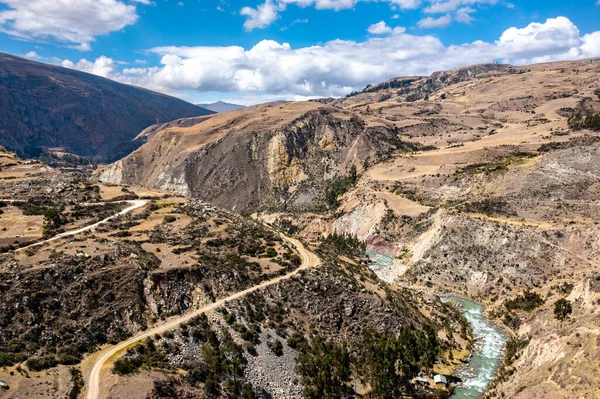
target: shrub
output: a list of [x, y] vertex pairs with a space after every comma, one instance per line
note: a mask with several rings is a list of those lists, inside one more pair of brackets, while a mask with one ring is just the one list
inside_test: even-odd
[[505, 308], [510, 311], [515, 310], [522, 310], [527, 312], [531, 312], [544, 303], [544, 301], [540, 295], [534, 292], [525, 291], [523, 295], [519, 295], [515, 298], [504, 303]]
[[177, 220], [178, 219], [174, 216], [172, 215], [168, 215], [164, 217], [164, 223], [171, 223]]
[[39, 371], [54, 367], [58, 364], [56, 357], [52, 356], [44, 356], [42, 357], [34, 357], [27, 360], [26, 365], [30, 370], [35, 371]]

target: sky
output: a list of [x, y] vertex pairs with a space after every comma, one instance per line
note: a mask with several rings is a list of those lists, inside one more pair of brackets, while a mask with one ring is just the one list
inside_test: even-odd
[[247, 105], [282, 99], [292, 100], [345, 95], [354, 90], [398, 76], [428, 75], [435, 71], [497, 60], [516, 65], [561, 60], [582, 59], [600, 56], [600, 0], [278, 0], [0, 0], [0, 51], [42, 62], [64, 66], [165, 93], [196, 103], [221, 100]]

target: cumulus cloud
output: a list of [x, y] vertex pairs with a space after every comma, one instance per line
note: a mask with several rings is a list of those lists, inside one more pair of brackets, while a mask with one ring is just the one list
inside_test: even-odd
[[429, 6], [424, 9], [424, 12], [429, 13], [446, 13], [454, 11], [460, 8], [465, 6], [469, 6], [481, 4], [496, 4], [499, 0], [431, 0]]
[[437, 18], [428, 17], [418, 21], [417, 25], [422, 28], [442, 28], [446, 27], [450, 25], [452, 21], [452, 17], [448, 14]]
[[445, 46], [438, 38], [430, 35], [414, 35], [395, 29], [387, 36], [372, 38], [362, 42], [335, 40], [319, 45], [294, 49], [288, 44], [265, 40], [248, 49], [236, 46], [220, 47], [159, 47], [150, 49], [149, 53], [161, 56], [160, 66], [129, 68], [119, 72], [113, 59], [102, 57], [93, 62], [82, 60], [77, 63], [65, 60], [62, 65], [156, 90], [171, 93], [192, 90], [203, 92], [213, 91], [232, 93], [236, 92], [262, 98], [298, 98], [324, 96], [341, 96], [370, 84], [380, 82], [396, 76], [427, 75], [436, 70], [443, 70], [469, 64], [486, 63], [499, 58], [516, 65], [557, 60], [586, 58], [600, 56], [600, 31], [581, 36], [577, 27], [568, 18], [558, 17], [542, 23], [532, 23], [522, 28], [509, 28], [494, 42], [477, 41], [460, 45]]
[[370, 25], [367, 30], [369, 33], [379, 35], [392, 33], [392, 28], [387, 25], [385, 21], [380, 21], [380, 22]]
[[240, 12], [241, 15], [248, 16], [244, 24], [244, 29], [248, 31], [258, 28], [264, 28], [268, 26], [278, 18], [278, 11], [282, 10], [284, 6], [275, 4], [270, 0], [268, 0], [255, 8], [247, 7], [243, 7]]
[[61, 65], [66, 68], [75, 69], [85, 72], [105, 77], [118, 79], [119, 77], [116, 71], [115, 66], [116, 62], [108, 57], [102, 56], [91, 62], [85, 59], [82, 59], [78, 62], [76, 64], [69, 60], [65, 60], [61, 62]]
[[30, 51], [23, 55], [21, 55], [25, 58], [32, 59], [34, 60], [37, 59], [41, 59], [42, 57], [34, 51]]
[[0, 11], [0, 31], [21, 39], [52, 39], [81, 46], [81, 50], [89, 50], [90, 44], [96, 36], [119, 30], [136, 22], [138, 17], [135, 7], [120, 0], [0, 0], [0, 4], [7, 5], [7, 9]]
[[[275, 21], [279, 16], [279, 12], [284, 11], [288, 5], [292, 4], [303, 8], [313, 6], [319, 10], [333, 10], [337, 11], [354, 8], [359, 1], [371, 1], [369, 0], [276, 0], [266, 0], [265, 3], [259, 5], [255, 8], [247, 6], [240, 10], [241, 15], [248, 16], [243, 26], [248, 31], [259, 28], [260, 29], [265, 28]], [[421, 4], [421, 0], [381, 0], [389, 3], [394, 7], [398, 7], [404, 9], [412, 9], [416, 8]]]

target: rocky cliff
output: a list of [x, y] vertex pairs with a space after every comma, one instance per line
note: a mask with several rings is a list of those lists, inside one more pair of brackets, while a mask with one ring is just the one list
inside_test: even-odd
[[394, 127], [375, 117], [362, 117], [346, 111], [314, 102], [298, 103], [274, 103], [222, 114], [188, 127], [168, 127], [157, 132], [148, 143], [124, 159], [100, 169], [95, 175], [98, 180], [112, 183], [137, 184], [171, 191], [179, 194], [203, 199], [225, 207], [243, 212], [272, 208], [311, 209], [323, 207], [326, 188], [337, 178], [345, 177], [353, 164], [360, 171], [366, 162], [378, 162], [388, 157], [401, 145]]

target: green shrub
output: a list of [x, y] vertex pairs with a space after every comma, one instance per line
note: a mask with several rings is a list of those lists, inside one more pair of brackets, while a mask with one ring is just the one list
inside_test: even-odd
[[26, 365], [30, 370], [35, 371], [39, 371], [54, 367], [58, 364], [56, 357], [52, 356], [44, 356], [42, 357], [33, 357], [26, 361]]
[[544, 303], [544, 301], [540, 295], [534, 292], [525, 291], [523, 295], [519, 295], [515, 298], [504, 303], [505, 308], [510, 311], [517, 310], [522, 310], [527, 312], [531, 312]]

